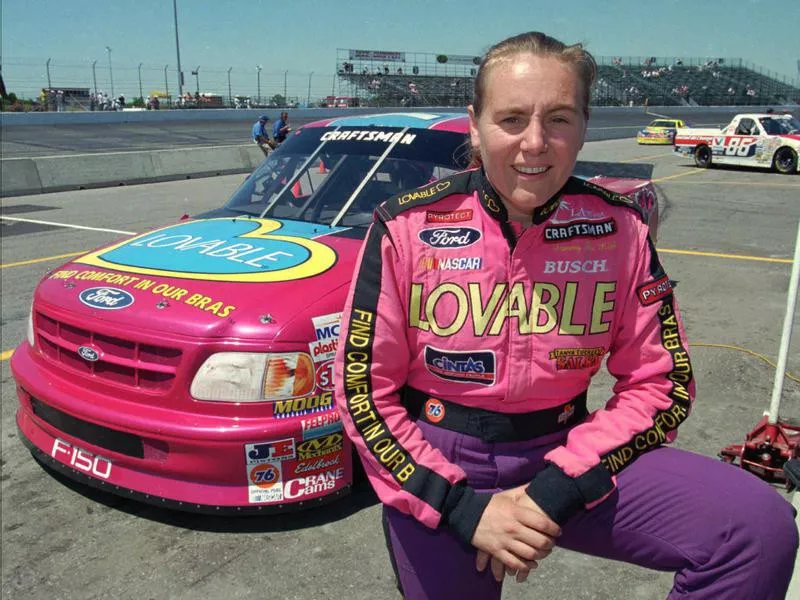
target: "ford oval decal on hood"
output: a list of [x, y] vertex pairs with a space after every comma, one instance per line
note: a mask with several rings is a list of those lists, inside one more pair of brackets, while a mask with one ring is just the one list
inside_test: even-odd
[[471, 245], [478, 241], [481, 237], [481, 232], [476, 229], [468, 227], [461, 227], [457, 228], [449, 227], [444, 228], [434, 228], [421, 230], [418, 235], [420, 240], [429, 246], [440, 249], [450, 249], [463, 248]]
[[134, 297], [128, 292], [117, 288], [103, 287], [94, 287], [83, 290], [79, 295], [79, 298], [82, 303], [92, 308], [107, 310], [119, 310], [131, 306], [134, 302]]
[[218, 218], [185, 222], [158, 230], [139, 235], [115, 245], [78, 258], [74, 262], [122, 271], [187, 279], [246, 282], [276, 282], [298, 280], [318, 275], [330, 269], [337, 262], [337, 255], [332, 248], [314, 239], [341, 229], [312, 223], [251, 218]]

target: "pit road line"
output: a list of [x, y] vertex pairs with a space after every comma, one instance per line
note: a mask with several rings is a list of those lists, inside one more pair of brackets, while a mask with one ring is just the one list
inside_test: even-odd
[[85, 254], [85, 253], [89, 251], [81, 251], [64, 254], [46, 257], [35, 259], [28, 260], [5, 264], [0, 264], [0, 269], [33, 264], [43, 262]]
[[24, 222], [36, 224], [48, 225], [52, 226], [85, 230], [102, 232], [115, 233], [126, 235], [135, 235], [137, 232], [92, 227], [61, 223], [30, 219], [4, 216], [0, 216], [0, 219], [4, 220]]

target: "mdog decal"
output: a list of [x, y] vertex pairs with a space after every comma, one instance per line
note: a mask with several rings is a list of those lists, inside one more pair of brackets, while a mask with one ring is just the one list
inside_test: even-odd
[[274, 401], [273, 406], [273, 416], [280, 419], [299, 416], [331, 409], [333, 400], [332, 392], [325, 392], [321, 394], [293, 399], [281, 400]]

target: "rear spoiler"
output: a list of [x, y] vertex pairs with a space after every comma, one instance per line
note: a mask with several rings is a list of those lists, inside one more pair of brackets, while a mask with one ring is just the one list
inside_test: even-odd
[[578, 161], [573, 171], [573, 175], [582, 178], [590, 179], [597, 176], [623, 178], [632, 178], [648, 180], [652, 179], [652, 175], [654, 168], [654, 164], [642, 163], [630, 163], [587, 161]]

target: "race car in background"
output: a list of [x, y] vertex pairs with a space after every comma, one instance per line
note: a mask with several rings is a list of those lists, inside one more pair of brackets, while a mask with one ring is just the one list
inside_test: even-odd
[[[467, 115], [418, 113], [344, 117], [310, 123], [295, 131], [253, 171], [222, 208], [109, 244], [50, 271], [35, 289], [26, 339], [14, 353], [11, 362], [18, 398], [17, 423], [23, 440], [37, 458], [73, 479], [133, 499], [182, 510], [216, 514], [262, 513], [315, 506], [348, 493], [353, 480], [353, 455], [333, 401], [333, 361], [338, 343], [339, 321], [357, 257], [377, 205], [400, 192], [408, 203], [434, 194], [438, 180], [467, 167], [469, 131]], [[640, 205], [655, 237], [658, 205], [649, 164], [579, 163], [575, 173], [612, 192], [616, 199]], [[453, 233], [481, 216], [432, 214], [431, 228]], [[562, 203], [549, 218], [582, 224], [601, 218]]]
[[687, 122], [679, 119], [656, 119], [637, 133], [637, 143], [641, 145], [667, 144], [672, 145], [677, 129], [690, 126]]
[[674, 151], [680, 155], [693, 157], [696, 165], [701, 168], [707, 168], [715, 164], [725, 164], [749, 167], [771, 168], [780, 173], [789, 174], [798, 172], [798, 154], [800, 150], [800, 121], [791, 115], [765, 114], [737, 114], [728, 125], [720, 129], [683, 128], [678, 130], [675, 139]]

